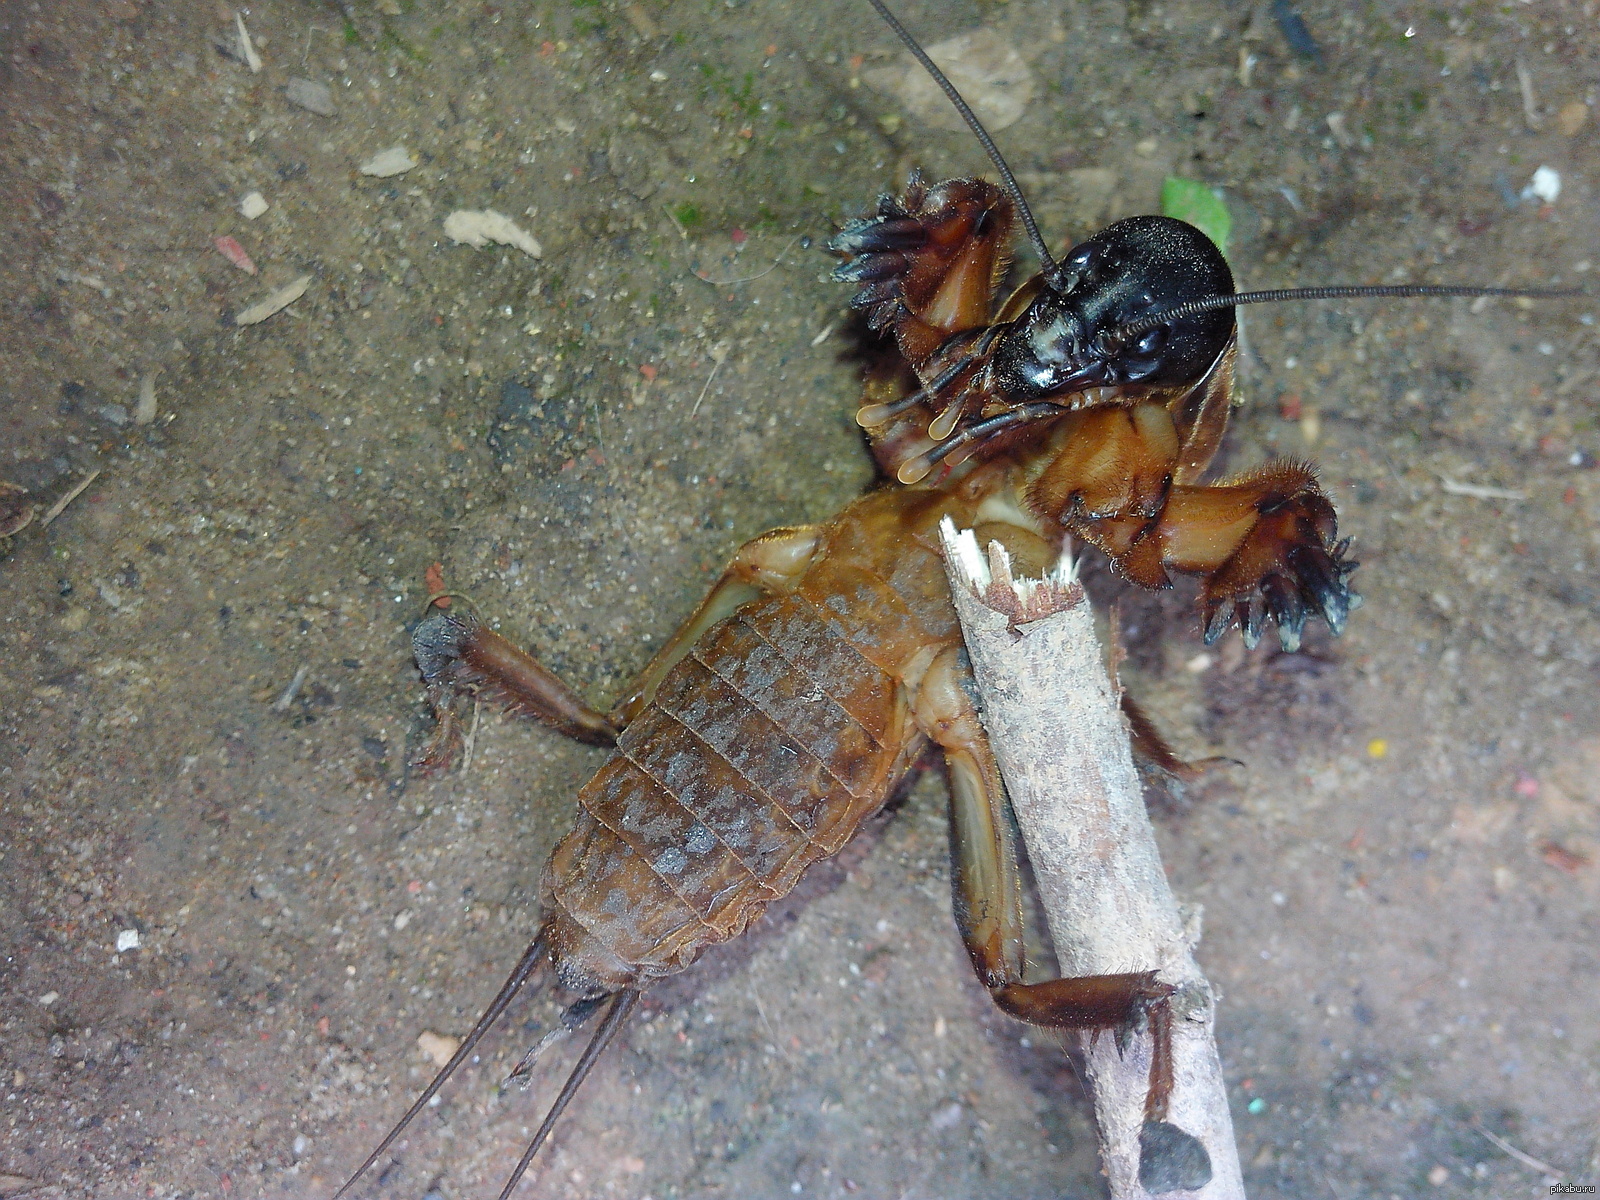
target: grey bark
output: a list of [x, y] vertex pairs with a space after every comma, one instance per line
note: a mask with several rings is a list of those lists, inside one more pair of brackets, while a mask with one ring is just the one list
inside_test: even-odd
[[[1164, 1128], [1148, 1126], [1144, 1116], [1152, 1038], [1141, 1031], [1121, 1054], [1111, 1033], [1081, 1038], [1095, 1106], [1103, 1162], [1113, 1200], [1145, 1200], [1154, 1195], [1194, 1196], [1203, 1200], [1244, 1200], [1240, 1167], [1213, 1030], [1214, 997], [1191, 952], [1198, 939], [1198, 914], [1187, 928], [1161, 866], [1116, 689], [1108, 676], [1089, 605], [1080, 586], [1059, 572], [1044, 581], [1013, 580], [1005, 550], [996, 542], [982, 555], [970, 530], [959, 533], [947, 519], [941, 531], [951, 588], [983, 704], [983, 716], [1028, 853], [1064, 977], [1157, 969], [1161, 980], [1178, 987], [1172, 999], [1175, 1084]], [[1209, 1160], [1209, 1182], [1195, 1186], [1205, 1175], [1195, 1141]]]

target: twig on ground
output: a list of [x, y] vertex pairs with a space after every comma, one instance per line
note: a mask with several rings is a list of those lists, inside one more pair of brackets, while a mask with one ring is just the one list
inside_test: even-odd
[[41, 529], [46, 528], [80, 495], [90, 486], [101, 473], [101, 468], [95, 468], [90, 471], [68, 492], [53, 505], [40, 520]]
[[[1094, 1097], [1104, 1167], [1113, 1200], [1140, 1200], [1175, 1189], [1206, 1200], [1243, 1200], [1243, 1186], [1223, 1079], [1213, 1036], [1214, 996], [1191, 954], [1190, 936], [1165, 878], [1133, 761], [1117, 692], [1107, 675], [1088, 602], [1070, 575], [1058, 573], [1043, 581], [1013, 580], [1005, 550], [994, 543], [985, 557], [969, 530], [958, 535], [947, 519], [941, 531], [952, 592], [983, 702], [983, 718], [1021, 830], [1064, 977], [1074, 977], [1154, 969], [1177, 990], [1171, 1001], [1174, 1086], [1167, 1113], [1161, 1121], [1145, 1120], [1153, 1038], [1145, 1030], [1120, 1052], [1112, 1035], [1080, 1039]], [[1195, 1164], [1201, 1146], [1210, 1160], [1210, 1182]]]
[[1473, 1123], [1471, 1128], [1507, 1155], [1519, 1163], [1558, 1181], [1565, 1178], [1564, 1173], [1552, 1166], [1522, 1151], [1506, 1140], [1498, 1136], [1481, 1125]]
[[290, 682], [283, 691], [275, 700], [271, 706], [272, 712], [283, 713], [288, 712], [299, 694], [309, 672], [309, 666], [303, 664], [297, 669]]

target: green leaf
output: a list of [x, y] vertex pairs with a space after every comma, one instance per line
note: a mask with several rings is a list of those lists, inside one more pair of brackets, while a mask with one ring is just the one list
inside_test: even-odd
[[1231, 217], [1221, 196], [1214, 190], [1199, 182], [1170, 176], [1164, 180], [1161, 198], [1161, 208], [1164, 215], [1185, 221], [1199, 228], [1226, 254], [1231, 230]]

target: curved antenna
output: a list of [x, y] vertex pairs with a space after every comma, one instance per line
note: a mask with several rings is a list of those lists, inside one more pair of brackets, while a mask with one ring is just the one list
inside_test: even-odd
[[1209, 297], [1182, 303], [1164, 312], [1151, 315], [1101, 333], [1096, 344], [1101, 353], [1112, 353], [1149, 330], [1209, 311], [1251, 304], [1285, 301], [1381, 297], [1477, 297], [1562, 298], [1585, 294], [1581, 289], [1522, 289], [1453, 285], [1335, 285], [1303, 288], [1262, 290]]
[[993, 140], [976, 115], [948, 78], [881, 0], [868, 0], [878, 14], [900, 39], [949, 99], [975, 136], [997, 170], [1007, 191], [1015, 204], [1026, 233], [1047, 275], [1055, 271], [1056, 264], [1040, 233], [1036, 222], [1017, 181]]
[[332, 1200], [340, 1200], [377, 1161], [464, 1062], [479, 1042], [526, 983], [529, 977], [548, 957], [544, 936], [542, 932], [529, 946], [491, 1003], [447, 1063], [383, 1140], [334, 1195]]

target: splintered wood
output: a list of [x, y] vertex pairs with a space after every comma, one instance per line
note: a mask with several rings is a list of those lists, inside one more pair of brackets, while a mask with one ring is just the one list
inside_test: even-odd
[[1209, 1200], [1243, 1200], [1243, 1186], [1213, 1029], [1213, 992], [1193, 959], [1191, 941], [1161, 865], [1119, 703], [1096, 636], [1091, 608], [1068, 567], [1041, 581], [1012, 579], [1009, 558], [997, 542], [981, 553], [973, 535], [945, 520], [941, 530], [947, 573], [983, 704], [983, 718], [1023, 837], [1064, 977], [1152, 970], [1178, 989], [1170, 1001], [1175, 1083], [1167, 1112], [1155, 1123], [1145, 1113], [1153, 1038], [1142, 1030], [1120, 1051], [1111, 1032], [1080, 1039], [1094, 1097], [1103, 1163], [1114, 1200], [1139, 1200], [1172, 1192]]

